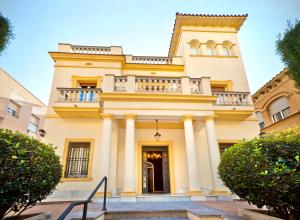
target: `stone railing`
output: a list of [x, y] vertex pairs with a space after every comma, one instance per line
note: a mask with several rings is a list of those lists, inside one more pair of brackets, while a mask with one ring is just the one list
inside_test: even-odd
[[181, 92], [181, 78], [174, 78], [156, 77], [137, 77], [135, 78], [136, 92], [156, 93], [177, 93]]
[[57, 88], [58, 93], [59, 91], [59, 95], [57, 101], [58, 102], [100, 102], [100, 98], [99, 95], [102, 91], [102, 89], [100, 88], [89, 89], [79, 88]]
[[93, 46], [80, 46], [73, 45], [71, 46], [71, 50], [73, 53], [77, 53], [94, 54], [111, 54], [111, 50], [110, 47]]
[[249, 105], [249, 92], [212, 92], [212, 94], [218, 97], [217, 100], [216, 105]]
[[114, 83], [115, 87], [114, 85], [114, 91], [123, 92], [127, 90], [126, 87], [127, 89], [127, 77], [125, 76], [115, 76], [114, 81], [115, 81]]
[[130, 62], [134, 63], [149, 64], [172, 64], [172, 58], [168, 57], [156, 57], [140, 56], [132, 56], [132, 61]]
[[201, 89], [200, 85], [201, 83], [201, 79], [199, 78], [192, 78], [190, 79], [190, 83], [191, 93], [194, 94], [199, 94], [201, 93]]

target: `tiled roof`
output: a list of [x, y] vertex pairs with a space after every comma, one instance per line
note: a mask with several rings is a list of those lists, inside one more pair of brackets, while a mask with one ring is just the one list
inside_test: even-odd
[[248, 15], [249, 14], [239, 15], [217, 15], [201, 14], [197, 14], [181, 13], [177, 12], [170, 43], [168, 55], [170, 57], [174, 56], [176, 44], [177, 44], [180, 28], [184, 25], [189, 25], [196, 26], [194, 25], [205, 26], [212, 26], [229, 27], [233, 27], [237, 30], [239, 30], [243, 23], [246, 19]]
[[258, 98], [258, 97], [261, 93], [264, 90], [269, 86], [273, 84], [276, 80], [281, 78], [283, 75], [288, 73], [288, 68], [285, 68], [277, 74], [270, 80], [266, 83], [258, 90], [252, 95], [252, 98]]
[[249, 14], [237, 15], [230, 15], [222, 14], [224, 15], [210, 14], [195, 14], [185, 13], [181, 13], [177, 12], [176, 15], [177, 16], [190, 16], [205, 17], [247, 17], [248, 15]]

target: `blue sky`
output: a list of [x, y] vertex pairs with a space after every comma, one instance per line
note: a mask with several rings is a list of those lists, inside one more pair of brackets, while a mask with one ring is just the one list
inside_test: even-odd
[[275, 43], [278, 33], [283, 32], [286, 27], [287, 20], [300, 19], [300, 0], [253, 0], [249, 1], [237, 0], [126, 0], [35, 0], [0, 0], [0, 13], [9, 18], [14, 27], [15, 38], [0, 57], [0, 66], [45, 103], [47, 104], [54, 70], [52, 60], [47, 52], [56, 50], [58, 41], [75, 44], [108, 46], [113, 45], [121, 45], [125, 53], [137, 55], [156, 55], [167, 56], [168, 49], [176, 12], [216, 14], [249, 14], [248, 18], [239, 32], [239, 41], [252, 94], [281, 70], [284, 66], [275, 51]]

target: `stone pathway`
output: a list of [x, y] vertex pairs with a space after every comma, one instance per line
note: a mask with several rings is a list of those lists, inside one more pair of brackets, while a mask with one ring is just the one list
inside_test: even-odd
[[[186, 202], [139, 202], [138, 204], [132, 203], [127, 203], [109, 202], [107, 208], [108, 206], [108, 211], [113, 210], [119, 210], [123, 211], [132, 210], [142, 210], [143, 207], [145, 207], [150, 211], [154, 212], [158, 209], [173, 209], [189, 210], [194, 211], [201, 214], [213, 214], [222, 215], [226, 217], [229, 216], [229, 220], [230, 219], [236, 220], [241, 218], [237, 216], [237, 210], [240, 208], [254, 208], [243, 201], [227, 202], [193, 202], [190, 201]], [[70, 202], [65, 203], [44, 203], [36, 205], [36, 206], [25, 211], [25, 214], [47, 212], [51, 211], [53, 215], [53, 219], [57, 219], [58, 216], [66, 209]], [[98, 211], [102, 207], [100, 203], [93, 203], [89, 205], [89, 209], [93, 209]], [[78, 215], [82, 215], [82, 206], [74, 208], [73, 212], [78, 212]]]
[[[223, 211], [219, 210], [200, 204], [197, 202], [187, 201], [181, 202], [177, 202], [171, 201], [173, 202], [125, 202], [115, 203], [117, 202], [107, 204], [107, 212], [114, 212], [129, 211], [133, 212], [135, 211], [152, 212], [156, 212], [168, 210], [169, 211], [175, 211], [186, 210], [196, 215], [203, 216], [212, 215], [216, 215], [223, 216], [231, 220], [241, 220], [242, 218], [233, 215]], [[101, 209], [102, 205], [101, 203], [93, 203], [89, 205], [89, 210]]]

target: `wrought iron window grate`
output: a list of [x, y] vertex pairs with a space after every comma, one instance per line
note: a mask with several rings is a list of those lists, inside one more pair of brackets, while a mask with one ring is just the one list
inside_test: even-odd
[[88, 142], [70, 142], [69, 145], [68, 151], [68, 155], [66, 163], [65, 177], [68, 178], [83, 178], [87, 177], [88, 173], [88, 168], [90, 149], [90, 143]]

